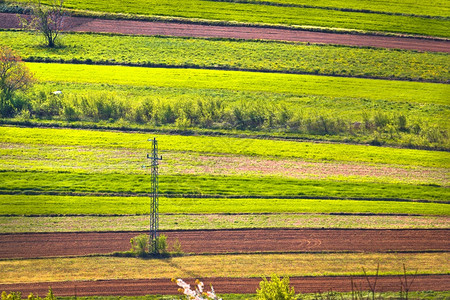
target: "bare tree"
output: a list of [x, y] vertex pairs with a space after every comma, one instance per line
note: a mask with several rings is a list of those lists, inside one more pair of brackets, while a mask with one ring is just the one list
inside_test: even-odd
[[62, 30], [63, 22], [65, 15], [63, 7], [64, 0], [53, 0], [51, 5], [43, 5], [40, 0], [36, 2], [31, 2], [30, 5], [31, 15], [31, 19], [21, 18], [22, 26], [28, 29], [37, 31], [43, 35], [46, 41], [48, 47], [52, 48], [55, 47], [57, 38], [58, 38]]
[[12, 100], [14, 92], [21, 90], [25, 90], [31, 86], [34, 82], [33, 76], [29, 70], [22, 61], [18, 54], [7, 46], [0, 46], [0, 115], [4, 117], [8, 117], [13, 115], [16, 108]]

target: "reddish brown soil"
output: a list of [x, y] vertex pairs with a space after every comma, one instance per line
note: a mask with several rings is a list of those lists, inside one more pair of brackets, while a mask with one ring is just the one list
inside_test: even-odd
[[[109, 295], [132, 296], [153, 294], [168, 295], [177, 295], [177, 285], [168, 279], [150, 279], [148, 280], [125, 280], [58, 282], [32, 283], [8, 284], [0, 285], [0, 291], [21, 291], [25, 297], [31, 293], [36, 294], [42, 297], [46, 295], [50, 286], [56, 296], [92, 296]], [[290, 278], [290, 284], [294, 287], [296, 292], [309, 293], [325, 293], [330, 291], [345, 292], [351, 291], [351, 278], [346, 276], [326, 277], [294, 277]], [[209, 284], [212, 284], [217, 293], [254, 293], [259, 286], [260, 278], [206, 278], [202, 280], [209, 291]], [[432, 290], [439, 291], [443, 291], [450, 290], [450, 275], [418, 275], [411, 286], [410, 291]], [[382, 276], [377, 279], [376, 291], [381, 292], [391, 291], [396, 292], [400, 291], [401, 282], [398, 276]], [[366, 278], [360, 277], [353, 277], [353, 281], [357, 288], [356, 290], [370, 290]], [[190, 284], [194, 285], [194, 279], [185, 279]], [[373, 285], [374, 277], [368, 277]], [[412, 275], [407, 279], [412, 281]]]
[[[227, 26], [209, 25], [189, 24], [124, 20], [108, 20], [88, 18], [81, 18], [67, 17], [65, 24], [65, 30], [69, 31], [86, 32], [99, 32], [146, 35], [160, 35], [190, 37], [221, 38], [250, 39], [293, 41], [328, 44], [389, 48], [394, 48], [411, 50], [445, 52], [450, 52], [450, 41], [421, 38], [393, 37], [372, 35], [360, 35], [318, 32], [284, 29], [237, 26]], [[15, 14], [0, 13], [0, 28], [19, 28], [19, 23]]]
[[[450, 251], [449, 230], [343, 230], [283, 229], [258, 229], [256, 230], [217, 230], [203, 231], [199, 230], [162, 232], [168, 236], [169, 243], [178, 238], [185, 253], [240, 253], [263, 252], [310, 252], [333, 251], [377, 252], [394, 251]], [[0, 234], [0, 258], [27, 258], [61, 256], [70, 256], [111, 253], [115, 251], [125, 251], [130, 249], [129, 239], [141, 233], [137, 232], [114, 232], [90, 233], [51, 233], [17, 234]]]

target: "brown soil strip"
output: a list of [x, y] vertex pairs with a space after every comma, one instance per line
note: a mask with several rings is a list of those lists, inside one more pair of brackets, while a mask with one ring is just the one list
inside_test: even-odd
[[[25, 297], [31, 293], [36, 294], [42, 297], [46, 295], [49, 287], [52, 287], [55, 296], [95, 296], [108, 295], [133, 296], [154, 294], [167, 295], [177, 295], [177, 285], [168, 279], [149, 279], [147, 280], [124, 280], [92, 281], [77, 281], [34, 283], [8, 284], [0, 285], [0, 291], [21, 291]], [[329, 291], [346, 292], [352, 291], [351, 286], [351, 278], [347, 276], [328, 277], [296, 277], [290, 278], [290, 282], [297, 293], [325, 293]], [[212, 284], [217, 293], [254, 293], [259, 286], [260, 278], [206, 278], [202, 280], [209, 291], [209, 284]], [[417, 275], [411, 287], [410, 291], [422, 291], [426, 290], [443, 291], [450, 290], [450, 275]], [[376, 292], [382, 292], [391, 291], [396, 292], [400, 291], [401, 284], [398, 276], [380, 276], [377, 281]], [[357, 286], [359, 290], [369, 290], [366, 278], [359, 276], [354, 276], [353, 281]], [[189, 284], [194, 285], [194, 279], [185, 279]], [[368, 277], [373, 285], [374, 277]], [[412, 276], [408, 276], [408, 280], [412, 280]]]
[[[172, 243], [175, 239], [179, 239], [184, 253], [242, 253], [265, 252], [311, 252], [330, 251], [375, 252], [398, 251], [450, 251], [449, 230], [367, 230], [357, 229], [353, 230], [307, 229], [259, 229], [247, 230], [205, 230], [171, 231], [161, 232], [168, 236], [168, 242]], [[89, 232], [87, 233], [40, 233], [18, 234], [0, 234], [0, 258], [4, 259], [13, 258], [26, 258], [68, 256], [80, 256], [94, 254], [105, 254], [117, 251], [126, 251], [130, 249], [129, 239], [143, 232]]]
[[[371, 35], [349, 34], [317, 32], [274, 28], [269, 28], [238, 26], [225, 26], [192, 24], [157, 22], [138, 21], [132, 20], [109, 20], [89, 18], [67, 17], [65, 24], [65, 30], [79, 32], [95, 32], [129, 34], [132, 35], [157, 35], [187, 37], [216, 38], [252, 39], [304, 42], [369, 47], [394, 48], [399, 49], [440, 52], [450, 52], [450, 41], [421, 38], [397, 37]], [[16, 14], [0, 13], [0, 28], [14, 29], [20, 27]]]

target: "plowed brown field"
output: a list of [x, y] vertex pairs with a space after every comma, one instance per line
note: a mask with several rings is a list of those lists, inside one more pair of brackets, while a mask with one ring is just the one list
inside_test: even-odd
[[[298, 30], [239, 26], [226, 26], [156, 22], [151, 22], [127, 20], [110, 20], [87, 18], [81, 18], [67, 17], [65, 24], [65, 30], [69, 31], [84, 32], [96, 32], [147, 35], [160, 35], [186, 37], [221, 38], [274, 40], [306, 42], [315, 43], [371, 47], [390, 48], [425, 51], [446, 52], [450, 52], [450, 41], [421, 38], [400, 37], [372, 35], [349, 34], [335, 33], [317, 32]], [[0, 28], [19, 28], [20, 24], [15, 14], [0, 13]]]
[[[168, 295], [174, 295], [178, 294], [176, 284], [169, 279], [150, 279], [148, 280], [123, 280], [60, 282], [9, 284], [0, 285], [0, 290], [9, 291], [22, 291], [24, 297], [30, 293], [41, 296], [46, 296], [49, 286], [51, 286], [56, 296], [98, 296], [103, 295], [132, 296], [153, 294]], [[325, 276], [323, 277], [294, 277], [290, 278], [290, 284], [294, 287], [296, 292], [307, 293], [325, 293], [329, 291], [346, 292], [351, 291], [351, 278], [346, 276], [335, 276], [331, 277]], [[206, 286], [213, 285], [217, 293], [254, 293], [259, 286], [260, 278], [204, 278], [202, 280]], [[446, 275], [418, 275], [411, 286], [411, 291], [431, 290], [442, 291], [450, 290], [450, 276]], [[398, 292], [401, 286], [399, 276], [382, 276], [377, 279], [376, 291], [381, 292], [391, 291]], [[369, 290], [368, 284], [365, 278], [356, 276], [352, 280], [360, 290]], [[194, 279], [187, 279], [186, 282], [194, 285]], [[374, 277], [368, 277], [373, 285]]]
[[[263, 252], [310, 252], [333, 251], [377, 252], [394, 251], [450, 251], [449, 230], [343, 230], [283, 229], [256, 229], [254, 230], [214, 230], [204, 231], [198, 230], [161, 232], [168, 236], [169, 243], [178, 238], [185, 253], [240, 253]], [[110, 232], [90, 233], [44, 233], [22, 234], [0, 234], [0, 258], [27, 258], [61, 256], [72, 256], [94, 254], [102, 254], [129, 250], [130, 246], [129, 242], [131, 238], [143, 232]]]

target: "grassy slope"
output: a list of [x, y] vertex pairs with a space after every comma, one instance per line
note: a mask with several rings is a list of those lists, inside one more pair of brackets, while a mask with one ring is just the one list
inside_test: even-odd
[[405, 101], [412, 102], [443, 104], [448, 105], [448, 94], [450, 87], [444, 84], [432, 83], [405, 82], [369, 79], [347, 78], [290, 74], [252, 73], [247, 72], [185, 69], [148, 68], [136, 67], [114, 66], [81, 65], [59, 64], [26, 63], [40, 81], [49, 82], [103, 83], [123, 85], [207, 89], [217, 89], [285, 93], [296, 95], [305, 95], [303, 94], [337, 97], [367, 98], [375, 100]]
[[[108, 171], [108, 161], [120, 167], [125, 157], [129, 157], [137, 170], [145, 162], [133, 156], [123, 156], [109, 150], [118, 149], [132, 149], [132, 151], [148, 151], [147, 134], [108, 132], [81, 130], [1, 127], [1, 140], [6, 147], [5, 158], [33, 168], [33, 164], [44, 167], [45, 172], [33, 171], [28, 172], [16, 171], [13, 165], [4, 164], [4, 172], [0, 174], [3, 179], [2, 191], [20, 191], [33, 190], [37, 192], [48, 192], [52, 191], [65, 192], [143, 193], [147, 192], [146, 175], [129, 167], [119, 173]], [[170, 194], [243, 195], [274, 197], [285, 195], [298, 197], [381, 198], [394, 198], [444, 200], [448, 200], [448, 189], [435, 184], [410, 184], [387, 180], [380, 182], [368, 180], [350, 180], [351, 176], [333, 180], [295, 179], [277, 176], [242, 175], [212, 176], [210, 172], [203, 175], [173, 175], [169, 173], [162, 176], [160, 188], [161, 192]], [[157, 135], [162, 151], [241, 155], [266, 157], [297, 158], [313, 161], [352, 161], [356, 163], [389, 164], [398, 164], [410, 168], [422, 166], [447, 168], [448, 153], [401, 149], [391, 149], [387, 153], [385, 148], [354, 145], [321, 144], [218, 137], [193, 137], [166, 135]], [[56, 148], [43, 148], [40, 154], [30, 152], [24, 160], [18, 160], [18, 154], [23, 152], [20, 147], [14, 148], [14, 144], [33, 145], [60, 145], [68, 148], [62, 152]], [[98, 165], [98, 168], [84, 169], [82, 163], [77, 167], [72, 157], [79, 157], [84, 161]], [[93, 162], [91, 158], [98, 157], [102, 155], [103, 162]], [[74, 167], [60, 169], [61, 164]], [[184, 159], [182, 154], [175, 154], [180, 160]], [[10, 152], [8, 144], [13, 145]]]
[[144, 152], [150, 150], [151, 143], [146, 140], [150, 137], [156, 137], [160, 145], [160, 152], [169, 151], [230, 154], [237, 155], [264, 156], [286, 158], [301, 158], [306, 160], [341, 161], [380, 164], [395, 164], [413, 167], [420, 166], [449, 168], [449, 152], [416, 150], [410, 149], [398, 149], [361, 145], [335, 144], [255, 139], [227, 137], [164, 135], [144, 133], [135, 133], [81, 130], [34, 128], [0, 127], [0, 141], [4, 143], [42, 145], [86, 146], [98, 148], [112, 149], [117, 148], [130, 148]]
[[56, 49], [41, 47], [32, 33], [9, 31], [2, 31], [0, 35], [0, 44], [12, 46], [25, 60], [63, 61], [70, 62], [75, 60], [83, 62], [147, 65], [196, 67], [260, 70], [288, 72], [300, 72], [335, 75], [440, 81], [445, 82], [450, 80], [449, 70], [450, 64], [447, 54], [409, 51], [396, 51], [381, 49], [369, 49], [320, 45], [309, 45], [294, 43], [193, 39], [160, 37], [124, 36], [89, 34], [66, 34], [63, 39], [64, 47]]
[[271, 6], [265, 5], [193, 0], [189, 1], [180, 0], [172, 1], [147, 0], [131, 1], [121, 1], [115, 0], [106, 2], [100, 0], [90, 1], [81, 0], [66, 3], [66, 8], [115, 13], [124, 13], [170, 17], [197, 18], [209, 20], [235, 21], [248, 23], [314, 26], [333, 28], [341, 28], [376, 31], [397, 32], [448, 37], [448, 21], [417, 17], [339, 11], [327, 9]]

